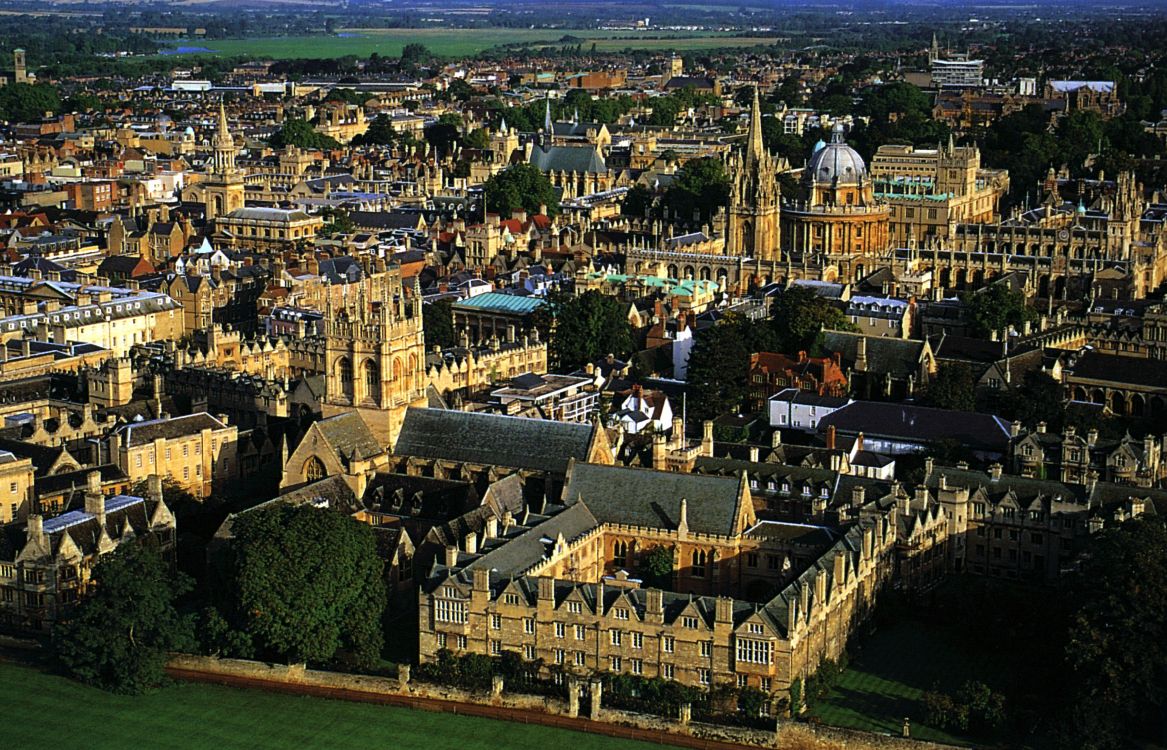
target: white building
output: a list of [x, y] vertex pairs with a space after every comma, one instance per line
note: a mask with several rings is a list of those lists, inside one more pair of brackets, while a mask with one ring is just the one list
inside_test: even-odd
[[817, 430], [819, 420], [850, 403], [850, 398], [840, 397], [824, 396], [788, 387], [773, 396], [768, 400], [768, 414], [771, 427], [780, 428], [790, 428], [813, 432]]

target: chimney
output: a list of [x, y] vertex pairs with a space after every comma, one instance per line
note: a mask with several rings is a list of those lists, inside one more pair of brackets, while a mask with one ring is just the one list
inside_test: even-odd
[[929, 476], [932, 472], [934, 467], [934, 458], [931, 456], [926, 456], [924, 463], [925, 478]]
[[447, 568], [452, 568], [456, 567], [458, 558], [459, 551], [457, 547], [453, 545], [447, 545], [445, 549], [444, 563]]
[[714, 424], [712, 420], [704, 420], [702, 425], [703, 429], [701, 452], [703, 456], [709, 457], [713, 456], [714, 439], [713, 434], [714, 428]]
[[996, 482], [1001, 479], [1003, 468], [1000, 463], [994, 463], [989, 468], [989, 473], [992, 481]]
[[683, 448], [684, 444], [684, 430], [682, 418], [678, 416], [674, 416], [672, 420], [672, 431], [671, 435], [673, 447], [677, 449]]
[[26, 530], [27, 538], [29, 542], [37, 541], [43, 539], [44, 534], [43, 525], [43, 517], [38, 514], [32, 514], [27, 517], [27, 525]]
[[771, 435], [771, 448], [779, 448], [782, 444], [782, 437], [780, 429], [775, 429]]
[[836, 446], [836, 439], [837, 435], [835, 425], [828, 425], [826, 433], [826, 448], [829, 450], [835, 450]]
[[148, 499], [158, 502], [163, 502], [163, 486], [161, 474], [151, 474], [148, 478]]
[[851, 503], [853, 507], [861, 507], [865, 502], [865, 487], [861, 486], [854, 486], [851, 493]]
[[1036, 426], [1037, 432], [1039, 434], [1046, 434], [1047, 424], [1043, 421], [1039, 421]]
[[492, 515], [486, 519], [485, 530], [485, 539], [492, 539], [498, 537], [498, 518]]
[[759, 463], [759, 448], [756, 446], [749, 446], [749, 461], [752, 463]]
[[1088, 431], [1087, 440], [1088, 447], [1093, 447], [1097, 442], [1099, 435], [1099, 431], [1095, 428], [1093, 428]]
[[86, 477], [86, 489], [84, 497], [84, 511], [96, 517], [102, 526], [105, 522], [105, 499], [101, 489], [101, 475], [99, 471], [90, 471]]
[[859, 372], [865, 372], [867, 369], [867, 348], [866, 337], [861, 335], [857, 342], [856, 357], [854, 365], [854, 369]]
[[469, 554], [477, 554], [477, 535], [473, 532], [468, 532], [464, 537], [464, 551]]

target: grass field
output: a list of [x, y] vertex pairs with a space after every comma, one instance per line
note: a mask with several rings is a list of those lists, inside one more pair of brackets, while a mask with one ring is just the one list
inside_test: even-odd
[[900, 735], [905, 716], [912, 720], [912, 738], [967, 745], [967, 741], [923, 724], [924, 709], [921, 700], [923, 694], [937, 684], [945, 691], [955, 691], [967, 679], [977, 679], [988, 682], [999, 673], [999, 665], [988, 663], [971, 655], [965, 646], [943, 628], [905, 619], [881, 627], [865, 640], [828, 699], [813, 706], [810, 714], [829, 725]]
[[494, 28], [476, 29], [428, 29], [392, 29], [348, 30], [339, 35], [332, 35], [213, 40], [189, 39], [170, 42], [171, 47], [196, 47], [211, 50], [198, 54], [230, 57], [247, 55], [262, 58], [284, 59], [341, 57], [350, 55], [366, 57], [374, 52], [387, 57], [399, 56], [404, 46], [415, 42], [423, 44], [435, 54], [450, 57], [468, 56], [504, 44], [519, 43], [555, 45], [565, 34], [585, 41], [579, 42], [587, 49], [593, 41], [600, 50], [620, 50], [626, 48], [653, 50], [696, 50], [723, 47], [743, 47], [773, 44], [775, 39], [756, 37], [735, 37], [706, 32], [652, 32], [652, 39], [626, 31], [592, 31]]
[[0, 703], [9, 717], [22, 717], [20, 721], [6, 721], [1, 747], [25, 750], [51, 750], [83, 747], [87, 750], [122, 750], [132, 748], [199, 750], [232, 750], [242, 748], [258, 750], [364, 750], [389, 747], [399, 750], [539, 750], [566, 745], [576, 750], [646, 750], [647, 744], [555, 729], [446, 714], [185, 683], [139, 697], [116, 696], [25, 667], [0, 662]]

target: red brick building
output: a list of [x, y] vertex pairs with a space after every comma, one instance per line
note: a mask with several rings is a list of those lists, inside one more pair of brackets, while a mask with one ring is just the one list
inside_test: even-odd
[[762, 410], [770, 397], [787, 388], [796, 388], [802, 391], [836, 397], [846, 396], [848, 389], [847, 378], [841, 366], [841, 356], [837, 352], [828, 357], [809, 357], [805, 351], [800, 351], [795, 358], [781, 353], [762, 352], [751, 354], [748, 377], [750, 400], [753, 410]]

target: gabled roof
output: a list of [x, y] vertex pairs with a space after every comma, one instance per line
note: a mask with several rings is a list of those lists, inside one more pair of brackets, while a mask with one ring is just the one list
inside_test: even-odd
[[559, 473], [565, 472], [570, 460], [587, 461], [594, 428], [590, 425], [490, 414], [411, 407], [407, 412], [394, 451], [396, 455], [522, 468]]
[[358, 412], [352, 411], [333, 416], [314, 423], [310, 429], [316, 429], [319, 433], [339, 455], [346, 459], [354, 457], [360, 460], [368, 459], [386, 452], [367, 424]]
[[677, 529], [681, 519], [681, 504], [685, 501], [687, 526], [690, 532], [730, 536], [740, 532], [737, 509], [740, 490], [740, 480], [735, 477], [720, 477], [578, 463], [573, 466], [563, 496], [565, 504], [585, 502], [598, 521], [651, 528]]

